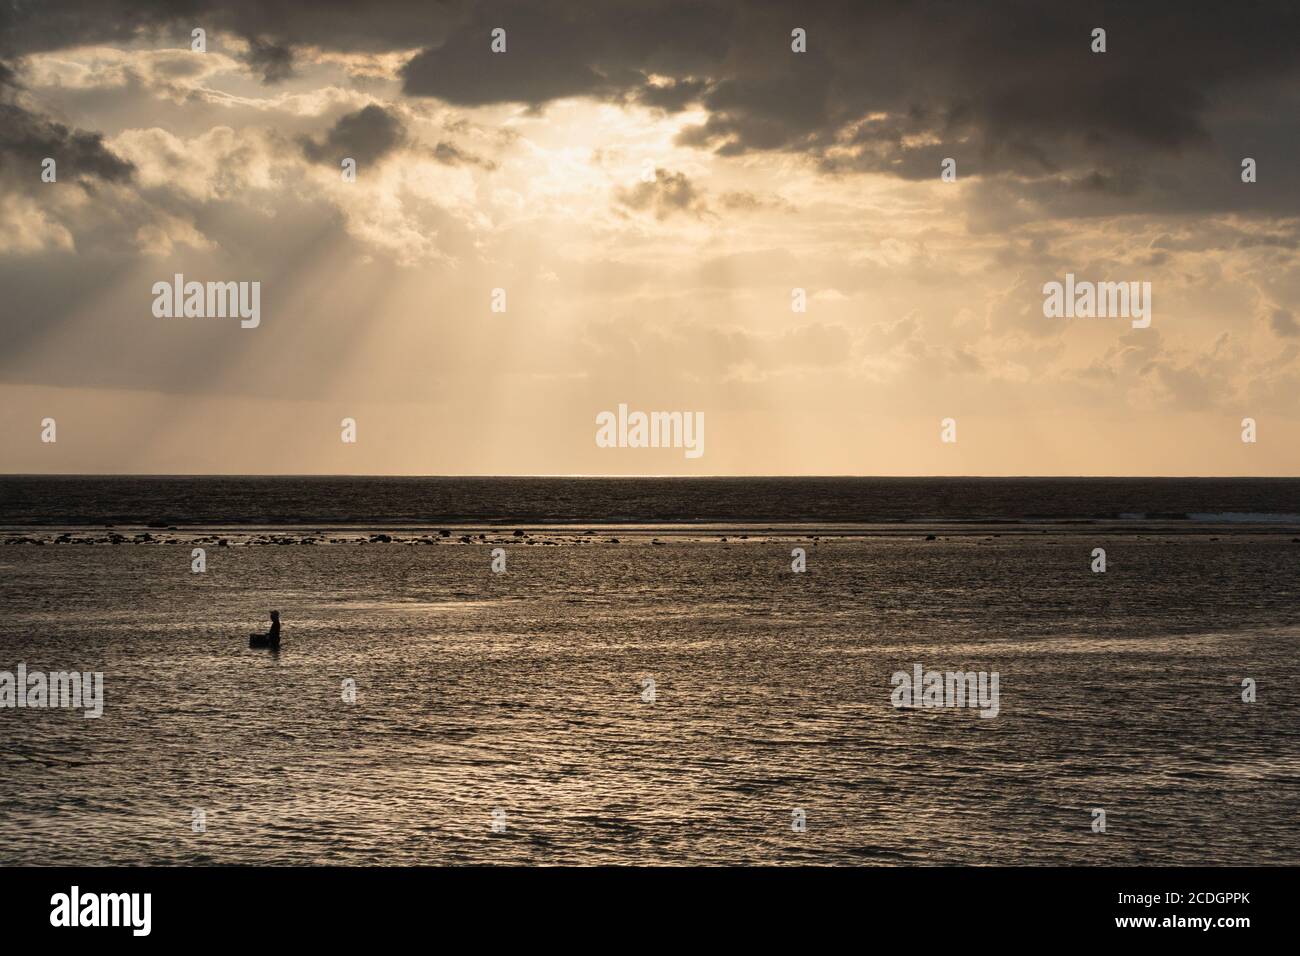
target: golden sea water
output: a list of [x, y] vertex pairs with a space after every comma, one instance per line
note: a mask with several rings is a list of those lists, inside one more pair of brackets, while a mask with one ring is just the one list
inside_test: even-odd
[[[1284, 534], [946, 530], [829, 536], [814, 529], [653, 531], [530, 527], [525, 538], [500, 529], [458, 529], [449, 537], [388, 529], [393, 543], [359, 543], [369, 535], [314, 533], [320, 544], [254, 544], [277, 530], [224, 531], [229, 547], [206, 541], [207, 571], [191, 574], [192, 531], [152, 533], [175, 544], [52, 544], [0, 544], [0, 669], [104, 671], [106, 705], [99, 720], [68, 711], [0, 709], [0, 863], [9, 864], [593, 864], [896, 863], [1261, 864], [1300, 862], [1300, 634], [1296, 621], [1300, 545]], [[1000, 715], [982, 720], [974, 710], [892, 708], [890, 675], [919, 663], [929, 669], [998, 671]], [[273, 607], [283, 613], [283, 646], [278, 655], [246, 647]], [[1108, 572], [1090, 572], [1092, 547], [1107, 548]], [[791, 548], [806, 548], [808, 572], [791, 573]], [[507, 572], [491, 572], [491, 548], [506, 549]], [[1106, 809], [1107, 833], [1092, 833], [1093, 809]], [[1259, 700], [1243, 704], [1241, 683], [1256, 680]]]

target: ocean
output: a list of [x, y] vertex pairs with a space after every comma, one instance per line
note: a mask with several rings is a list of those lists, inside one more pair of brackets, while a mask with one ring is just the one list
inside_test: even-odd
[[[0, 864], [1294, 864], [1300, 861], [1300, 591], [1300, 480], [1066, 479], [704, 479], [56, 478], [0, 477], [0, 672], [102, 672], [104, 713], [0, 706]], [[921, 669], [998, 675], [997, 716], [969, 707], [895, 708], [895, 675]], [[247, 647], [277, 609], [284, 641], [278, 653]]]
[[1300, 479], [1068, 478], [722, 478], [264, 477], [0, 477], [0, 527], [22, 525], [182, 524], [220, 526], [252, 524], [381, 526], [457, 522], [726, 522], [742, 526], [765, 522], [1067, 521], [1165, 519], [1171, 520], [1279, 521], [1300, 527]]

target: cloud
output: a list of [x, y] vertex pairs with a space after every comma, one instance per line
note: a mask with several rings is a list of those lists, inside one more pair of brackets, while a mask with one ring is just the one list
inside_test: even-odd
[[[1280, 174], [1299, 145], [1293, 123], [1300, 49], [1285, 39], [1300, 31], [1300, 7], [1286, 0], [1253, 3], [1248, 14], [1229, 14], [1210, 0], [1155, 0], [1098, 10], [1024, 0], [999, 0], [985, 4], [881, 5], [835, 2], [807, 6], [786, 0], [664, 0], [594, 5], [576, 0], [511, 0], [495, 3], [377, 0], [364, 9], [276, 0], [195, 0], [177, 8], [141, 0], [52, 0], [48, 4], [0, 7], [0, 54], [14, 55], [87, 43], [135, 40], [168, 31], [184, 38], [195, 24], [244, 38], [247, 62], [269, 83], [290, 78], [299, 48], [370, 55], [419, 48], [399, 72], [404, 93], [466, 107], [519, 102], [537, 110], [568, 96], [639, 105], [674, 113], [693, 105], [706, 115], [680, 133], [678, 143], [728, 156], [774, 151], [804, 156], [829, 175], [868, 172], [913, 179], [937, 178], [940, 159], [956, 158], [962, 176], [995, 177], [1061, 215], [1083, 215], [1091, 201], [1149, 209], [1214, 208], [1242, 200], [1261, 216], [1300, 211], [1300, 190]], [[1260, 162], [1261, 180], [1245, 195], [1228, 173], [1247, 149]], [[807, 53], [790, 51], [790, 30], [797, 25], [807, 31]], [[1107, 30], [1107, 52], [1091, 52], [1091, 30]], [[491, 52], [491, 30], [506, 29], [507, 52]]]
[[395, 112], [372, 104], [340, 117], [320, 141], [303, 136], [301, 143], [304, 155], [313, 162], [324, 162], [336, 165], [344, 158], [353, 158], [360, 164], [375, 163], [402, 147], [408, 140], [407, 132], [402, 121]]
[[654, 181], [638, 183], [635, 187], [618, 189], [615, 194], [616, 201], [621, 205], [637, 211], [653, 213], [656, 219], [663, 220], [676, 213], [682, 213], [698, 217], [708, 215], [708, 209], [703, 197], [685, 174], [656, 168]]
[[[672, 111], [698, 100], [710, 116], [683, 136], [682, 142], [731, 154], [762, 150], [806, 151], [832, 170], [861, 169], [914, 177], [936, 175], [938, 158], [963, 154], [979, 172], [1045, 173], [1084, 166], [1087, 185], [1106, 187], [1106, 171], [1090, 179], [1086, 163], [1119, 168], [1136, 147], [1175, 154], [1210, 142], [1212, 106], [1220, 94], [1246, 95], [1252, 84], [1279, 84], [1295, 76], [1299, 54], [1282, 39], [1300, 27], [1300, 12], [1288, 2], [1262, 3], [1224, 29], [1222, 8], [1212, 3], [1153, 2], [1107, 10], [1102, 25], [1091, 12], [1016, 0], [988, 4], [896, 7], [833, 3], [808, 8], [784, 3], [645, 3], [632, 14], [624, 4], [592, 8], [561, 0], [475, 6], [442, 43], [419, 54], [404, 68], [405, 92], [467, 105], [520, 101], [536, 107], [562, 97], [626, 98]], [[488, 37], [493, 26], [503, 26], [512, 40], [505, 55], [490, 53]], [[808, 53], [793, 54], [788, 33], [795, 23], [808, 31]], [[1108, 52], [1091, 52], [1091, 30], [1100, 24], [1108, 30]]]
[[718, 198], [719, 202], [723, 208], [732, 211], [742, 211], [751, 212], [767, 210], [793, 211], [793, 207], [779, 196], [765, 197], [746, 190], [737, 190], [723, 193]]
[[[1023, 4], [823, 5], [645, 0], [635, 8], [562, 2], [314, 4], [189, 1], [181, 7], [110, 0], [95, 6], [53, 0], [42, 19], [12, 4], [0, 5], [0, 45], [27, 54], [0, 64], [0, 103], [18, 112], [0, 130], [3, 184], [35, 184], [0, 196], [0, 284], [7, 292], [0, 382], [145, 388], [190, 395], [383, 396], [424, 403], [455, 393], [510, 395], [513, 404], [557, 409], [556, 422], [618, 392], [667, 407], [742, 408], [764, 425], [778, 406], [845, 428], [855, 410], [961, 408], [1013, 423], [1024, 408], [1069, 418], [1080, 433], [1103, 435], [1124, 409], [1274, 410], [1292, 420], [1300, 352], [1300, 181], [1287, 172], [1300, 143], [1292, 52], [1253, 24], [1224, 32], [1221, 58], [1203, 41], [1211, 15], [1196, 7], [1183, 25], [1161, 1], [1105, 13], [1111, 52], [1087, 53], [1090, 17]], [[266, 320], [255, 334], [214, 323], [153, 321], [149, 287], [177, 272], [198, 278], [262, 280]], [[1155, 327], [1129, 333], [1127, 324], [1051, 322], [1043, 317], [1041, 285], [1065, 275], [1154, 281]], [[58, 173], [91, 189], [42, 187], [30, 142], [79, 157]], [[509, 288], [510, 324], [479, 322], [494, 287]], [[356, 183], [341, 182], [338, 161], [350, 155], [363, 165]], [[808, 28], [810, 53], [789, 52], [791, 26]], [[192, 26], [208, 28], [209, 53], [188, 52]], [[939, 159], [957, 157], [958, 182], [939, 182]], [[1240, 182], [1242, 155], [1259, 160], [1259, 182]], [[1266, 3], [1251, 11], [1277, 30], [1287, 19]], [[489, 52], [494, 26], [507, 28], [508, 53]], [[808, 315], [790, 312], [792, 288], [807, 290]], [[478, 409], [464, 420], [492, 429], [500, 421]], [[658, 167], [653, 183], [637, 179], [645, 161]]]
[[679, 80], [651, 81], [635, 92], [635, 100], [643, 105], [671, 112], [678, 112], [699, 101], [708, 86], [704, 81], [690, 78], [685, 78]]
[[344, 2], [305, 3], [300, 0], [191, 0], [164, 4], [156, 0], [43, 0], [39, 3], [0, 3], [0, 58], [99, 43], [127, 44], [142, 40], [189, 46], [192, 28], [202, 27], [207, 31], [210, 51], [221, 33], [234, 34], [250, 46], [262, 48], [253, 60], [262, 67], [282, 61], [299, 47], [316, 47], [327, 50], [364, 53], [404, 50], [441, 43], [453, 21], [466, 15], [467, 3], [456, 0], [435, 4], [413, 0], [369, 0], [363, 8]]
[[[454, 22], [445, 40], [420, 52], [403, 69], [404, 91], [411, 96], [432, 96], [460, 106], [513, 102], [538, 106], [565, 97], [580, 96], [616, 100], [637, 96], [668, 109], [697, 95], [703, 87], [693, 76], [717, 68], [726, 55], [734, 10], [727, 4], [678, 0], [647, 0], [643, 3], [591, 5], [573, 0], [515, 0], [498, 4], [476, 4]], [[491, 30], [506, 29], [506, 53], [491, 52]], [[652, 81], [651, 76], [665, 76], [669, 81]]]
[[32, 184], [39, 184], [42, 161], [47, 158], [55, 159], [57, 176], [63, 181], [74, 180], [84, 185], [92, 181], [121, 182], [130, 178], [134, 167], [105, 148], [101, 134], [72, 128], [31, 110], [17, 102], [17, 88], [14, 70], [0, 62], [0, 167], [16, 179], [26, 178]]
[[263, 82], [270, 84], [282, 82], [294, 75], [293, 63], [294, 59], [293, 50], [286, 44], [276, 43], [257, 36], [249, 39], [249, 47], [244, 59], [252, 69], [262, 74]]
[[1285, 337], [1295, 337], [1300, 336], [1300, 327], [1291, 311], [1281, 308], [1274, 310], [1270, 318], [1270, 325], [1275, 334]]
[[496, 164], [491, 161], [475, 155], [448, 141], [440, 141], [433, 147], [432, 155], [439, 162], [450, 166], [467, 165], [480, 166], [488, 170], [496, 168]]

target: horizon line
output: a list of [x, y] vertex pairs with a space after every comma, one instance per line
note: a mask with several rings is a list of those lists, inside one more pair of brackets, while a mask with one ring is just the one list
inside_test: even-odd
[[1281, 480], [1300, 480], [1300, 475], [1173, 474], [1161, 475], [1115, 474], [937, 474], [882, 475], [878, 474], [712, 474], [704, 475], [648, 474], [500, 473], [456, 474], [286, 472], [278, 473], [119, 472], [115, 473], [86, 472], [0, 473], [0, 479], [23, 478], [160, 478], [269, 479], [273, 478], [400, 479], [518, 479], [663, 480], [697, 481], [702, 480], [809, 479], [917, 480], [949, 479], [954, 480]]

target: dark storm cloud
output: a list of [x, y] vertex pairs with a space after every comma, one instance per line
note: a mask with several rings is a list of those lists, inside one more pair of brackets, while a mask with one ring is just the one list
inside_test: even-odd
[[334, 50], [375, 52], [433, 45], [443, 41], [450, 23], [464, 16], [469, 3], [456, 0], [368, 0], [363, 5], [350, 0], [108, 0], [8, 0], [0, 5], [0, 56], [15, 56], [84, 44], [123, 42], [164, 32], [184, 38], [187, 47], [191, 30], [200, 26], [209, 33], [230, 32], [250, 41], [291, 51], [294, 46], [312, 45]]
[[72, 128], [27, 109], [17, 101], [18, 86], [14, 71], [6, 64], [0, 61], [0, 169], [10, 182], [40, 183], [41, 162], [46, 158], [55, 159], [58, 176], [64, 180], [74, 180], [84, 183], [89, 180], [122, 181], [129, 179], [134, 167], [107, 149], [100, 134]]
[[[0, 55], [121, 39], [154, 30], [228, 30], [250, 40], [249, 62], [270, 82], [285, 77], [297, 46], [363, 51], [421, 49], [402, 69], [404, 91], [464, 106], [519, 102], [540, 109], [557, 98], [580, 96], [676, 111], [698, 103], [708, 116], [681, 134], [680, 143], [726, 155], [776, 150], [806, 155], [828, 174], [868, 171], [915, 179], [934, 179], [943, 157], [958, 158], [960, 175], [1048, 179], [1058, 205], [1069, 206], [1077, 195], [1194, 209], [1205, 182], [1197, 175], [1165, 175], [1156, 162], [1214, 149], [1284, 159], [1294, 137], [1285, 115], [1260, 106], [1296, 85], [1300, 7], [1291, 0], [1263, 0], [1245, 7], [1191, 0], [1151, 0], [1138, 4], [1048, 4], [1037, 0], [789, 3], [770, 0], [645, 0], [599, 3], [576, 0], [513, 0], [491, 3], [383, 0], [360, 7], [338, 0], [310, 4], [280, 0], [54, 0], [0, 6]], [[1250, 199], [1261, 209], [1300, 206], [1295, 194], [1263, 196], [1260, 188]], [[807, 30], [808, 53], [790, 52], [792, 28]], [[1092, 28], [1107, 30], [1107, 53], [1090, 51]], [[491, 53], [491, 32], [506, 29], [507, 53]]]
[[707, 88], [707, 84], [703, 81], [691, 79], [683, 79], [661, 84], [643, 86], [636, 95], [636, 100], [643, 105], [664, 110], [668, 112], [677, 112], [698, 101]]
[[71, 129], [12, 104], [0, 103], [0, 162], [11, 172], [21, 168], [35, 179], [39, 177], [40, 163], [46, 157], [56, 159], [59, 175], [78, 179], [97, 178], [109, 181], [119, 181], [129, 178], [133, 167], [104, 147], [101, 134]]
[[310, 161], [337, 164], [344, 158], [352, 158], [363, 164], [372, 163], [390, 154], [407, 142], [407, 133], [401, 120], [394, 113], [372, 103], [360, 110], [341, 116], [320, 142], [304, 136], [301, 142], [304, 154]]
[[[308, 161], [337, 165], [343, 158], [350, 157], [362, 164], [378, 162], [400, 149], [417, 146], [400, 117], [393, 111], [372, 103], [361, 109], [344, 115], [320, 138], [300, 137], [299, 142]], [[495, 164], [464, 149], [452, 142], [444, 140], [423, 151], [441, 164], [452, 166], [472, 165], [490, 169], [495, 168]]]
[[[479, 6], [452, 27], [447, 41], [416, 56], [404, 70], [405, 91], [465, 105], [518, 101], [539, 108], [559, 96], [585, 96], [676, 111], [698, 103], [708, 116], [679, 136], [679, 143], [727, 156], [774, 150], [805, 155], [827, 174], [866, 171], [932, 181], [946, 156], [958, 159], [960, 175], [1004, 178], [1016, 193], [1030, 180], [1048, 213], [1087, 215], [1092, 209], [1181, 211], [1214, 208], [1270, 213], [1300, 209], [1300, 191], [1274, 175], [1243, 194], [1236, 169], [1242, 155], [1264, 156], [1260, 166], [1284, 169], [1296, 138], [1291, 96], [1300, 63], [1295, 43], [1300, 6], [1280, 0], [1235, 9], [1222, 4], [1164, 0], [1106, 8], [1033, 2], [825, 3], [812, 6], [730, 0], [694, 4], [582, 5], [553, 2]], [[507, 29], [508, 52], [492, 55], [488, 39], [494, 25]], [[791, 53], [790, 30], [798, 25], [807, 31], [808, 53]], [[1093, 27], [1106, 29], [1107, 53], [1091, 52]]]
[[[729, 4], [648, 0], [638, 3], [591, 4], [575, 0], [519, 1], [477, 5], [453, 26], [446, 41], [415, 56], [402, 71], [407, 94], [433, 96], [464, 106], [516, 101], [536, 106], [561, 97], [578, 96], [618, 99], [636, 96], [666, 96], [671, 106], [674, 92], [689, 97], [703, 87], [684, 86], [665, 92], [650, 84], [650, 73], [683, 80], [715, 72], [726, 58], [733, 25], [733, 13]], [[491, 51], [492, 30], [506, 30], [506, 53]]]
[[107, 43], [130, 40], [142, 29], [167, 19], [161, 4], [126, 0], [87, 0], [35, 2], [31, 0], [7, 0], [0, 4], [0, 56], [11, 58], [25, 54], [63, 48], [90, 42]]
[[230, 33], [249, 44], [241, 59], [267, 84], [279, 83], [294, 75], [295, 49], [306, 45], [341, 51], [374, 52], [411, 49], [443, 42], [452, 21], [465, 15], [466, 2], [415, 0], [368, 0], [364, 5], [348, 0], [101, 0], [8, 0], [0, 3], [0, 57], [14, 57], [87, 44], [112, 44], [140, 40], [160, 46], [189, 47], [193, 28], [205, 29], [209, 50], [221, 49], [221, 34]]
[[272, 42], [256, 37], [251, 39], [245, 59], [249, 66], [261, 74], [265, 83], [270, 84], [284, 81], [293, 75], [293, 52], [289, 46]]
[[[406, 91], [466, 105], [511, 101], [540, 105], [560, 96], [629, 97], [672, 110], [697, 97], [710, 112], [708, 122], [686, 134], [685, 142], [729, 153], [775, 149], [804, 150], [823, 157], [829, 166], [931, 176], [941, 150], [977, 152], [986, 168], [1050, 171], [1074, 164], [1073, 151], [1106, 156], [1133, 147], [1178, 151], [1210, 137], [1204, 116], [1214, 94], [1253, 82], [1278, 82], [1294, 73], [1300, 12], [1290, 2], [1256, 3], [1244, 11], [1213, 3], [1154, 2], [1102, 10], [1015, 0], [998, 3], [820, 4], [810, 7], [769, 3], [625, 4], [580, 5], [554, 2], [479, 6], [453, 28], [446, 42], [415, 57], [405, 71]], [[504, 56], [489, 52], [489, 33], [496, 25], [506, 29], [511, 42]], [[808, 53], [791, 54], [788, 34], [795, 25], [808, 30]], [[1107, 29], [1108, 52], [1090, 52], [1091, 29]], [[652, 72], [669, 78], [669, 83], [648, 84]], [[872, 113], [886, 113], [885, 121], [862, 123]]]

